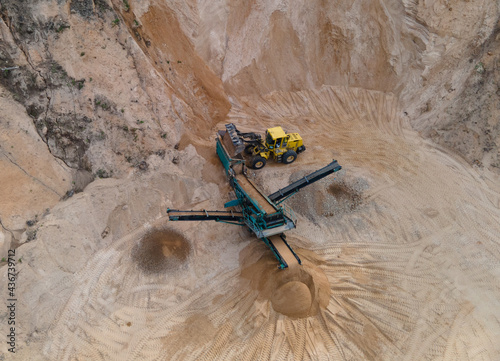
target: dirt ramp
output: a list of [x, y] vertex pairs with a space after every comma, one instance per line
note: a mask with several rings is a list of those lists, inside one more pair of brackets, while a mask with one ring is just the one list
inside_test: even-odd
[[276, 260], [264, 245], [252, 244], [242, 251], [243, 269], [241, 273], [242, 277], [249, 279], [252, 287], [259, 291], [259, 296], [271, 302], [272, 307], [276, 312], [292, 318], [303, 318], [317, 315], [320, 309], [324, 309], [328, 306], [330, 295], [330, 288], [328, 280], [323, 272], [318, 266], [321, 262], [320, 258], [312, 252], [307, 251], [307, 258], [303, 256], [301, 250], [297, 252], [302, 260], [302, 266], [292, 269], [281, 270], [277, 268]]

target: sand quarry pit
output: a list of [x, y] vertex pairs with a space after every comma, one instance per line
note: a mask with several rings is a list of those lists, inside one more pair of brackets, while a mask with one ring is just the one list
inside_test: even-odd
[[[0, 79], [0, 102], [7, 121], [0, 124], [2, 179], [6, 180], [2, 192], [0, 246], [17, 245], [17, 353], [9, 353], [5, 339], [0, 339], [0, 360], [43, 361], [255, 360], [498, 361], [500, 357], [500, 179], [494, 169], [498, 140], [497, 78], [500, 60], [498, 29], [499, 5], [491, 0], [451, 1], [342, 0], [336, 1], [224, 1], [130, 0], [53, 2], [4, 0], [0, 6], [0, 66], [20, 66]], [[170, 222], [166, 209], [220, 210], [233, 196], [215, 152], [214, 134], [231, 121], [242, 131], [263, 133], [276, 125], [301, 135], [307, 148], [291, 166], [270, 162], [260, 171], [249, 171], [249, 176], [267, 195], [337, 159], [343, 170], [302, 190], [283, 203], [297, 214], [297, 228], [286, 233], [287, 240], [304, 263], [282, 271], [270, 250], [243, 227], [215, 222]], [[77, 190], [71, 185], [76, 166], [85, 168], [90, 184]], [[470, 128], [468, 113], [483, 117], [490, 129]], [[459, 155], [460, 148], [482, 156], [474, 162]], [[459, 135], [446, 132], [447, 121], [453, 121]], [[0, 281], [0, 294], [5, 303], [8, 284]], [[0, 322], [6, 336], [6, 304]], [[7, 267], [1, 267], [2, 279], [7, 279]]]

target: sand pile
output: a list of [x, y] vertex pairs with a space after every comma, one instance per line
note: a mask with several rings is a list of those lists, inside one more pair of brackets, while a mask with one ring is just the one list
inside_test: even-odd
[[[258, 290], [260, 298], [271, 301], [272, 307], [276, 312], [294, 318], [302, 318], [316, 315], [320, 309], [324, 309], [328, 306], [330, 295], [330, 288], [328, 280], [323, 271], [316, 265], [321, 263], [320, 258], [312, 252], [303, 250], [296, 251], [302, 260], [302, 266], [283, 270], [277, 269], [277, 262], [272, 253], [262, 243], [252, 243], [242, 251], [243, 269], [241, 273], [242, 277], [249, 279], [253, 289]], [[258, 254], [258, 261], [253, 261]]]
[[132, 250], [132, 259], [136, 262], [140, 269], [147, 273], [158, 273], [178, 267], [187, 260], [191, 250], [191, 246], [184, 236], [174, 230], [168, 229], [155, 229], [144, 235], [140, 241]]

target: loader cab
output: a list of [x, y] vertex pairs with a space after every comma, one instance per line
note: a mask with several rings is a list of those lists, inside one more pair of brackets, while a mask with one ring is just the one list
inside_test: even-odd
[[284, 132], [282, 128], [278, 126], [279, 127], [269, 128], [266, 132], [266, 144], [268, 148], [272, 150], [277, 149], [286, 149], [289, 136]]

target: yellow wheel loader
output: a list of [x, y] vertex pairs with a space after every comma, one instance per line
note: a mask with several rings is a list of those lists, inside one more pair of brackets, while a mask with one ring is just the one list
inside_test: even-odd
[[306, 149], [304, 145], [301, 136], [297, 133], [287, 133], [279, 126], [267, 129], [264, 140], [260, 134], [252, 133], [245, 133], [238, 131], [233, 123], [225, 125], [230, 135], [233, 144], [237, 153], [243, 151], [250, 156], [250, 167], [254, 169], [262, 169], [270, 157], [279, 163], [289, 164], [295, 161], [298, 154], [302, 152]]

